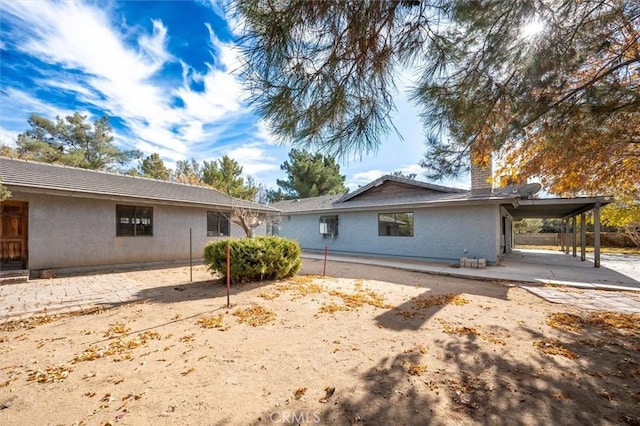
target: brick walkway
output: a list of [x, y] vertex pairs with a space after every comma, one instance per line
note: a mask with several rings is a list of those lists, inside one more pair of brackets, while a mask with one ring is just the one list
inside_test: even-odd
[[25, 283], [0, 286], [0, 321], [27, 317], [42, 313], [58, 314], [87, 309], [97, 306], [107, 306], [133, 302], [137, 299], [136, 295], [143, 287], [140, 283], [121, 274], [102, 274], [86, 276], [67, 277], [45, 280], [36, 280]]

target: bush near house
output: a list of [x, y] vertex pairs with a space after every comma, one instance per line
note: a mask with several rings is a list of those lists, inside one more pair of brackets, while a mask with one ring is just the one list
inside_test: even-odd
[[204, 252], [204, 262], [210, 271], [221, 273], [226, 281], [226, 246], [230, 246], [230, 281], [234, 284], [249, 282], [287, 278], [298, 272], [301, 266], [301, 249], [297, 242], [274, 236], [224, 240], [211, 243], [206, 246]]

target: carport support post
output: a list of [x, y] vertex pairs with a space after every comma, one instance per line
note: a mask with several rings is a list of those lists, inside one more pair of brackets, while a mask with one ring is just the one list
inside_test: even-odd
[[577, 256], [577, 218], [575, 215], [572, 219], [572, 234], [573, 252], [572, 256], [575, 257]]
[[581, 213], [580, 219], [581, 237], [581, 261], [585, 261], [586, 259], [586, 234], [585, 217], [585, 213]]
[[564, 252], [564, 219], [562, 219], [560, 229], [560, 247], [561, 245], [560, 251], [563, 252]]
[[599, 269], [600, 265], [600, 208], [600, 204], [596, 202], [594, 209], [594, 267]]

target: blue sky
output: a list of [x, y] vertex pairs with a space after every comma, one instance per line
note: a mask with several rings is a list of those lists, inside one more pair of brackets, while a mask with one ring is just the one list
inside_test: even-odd
[[[86, 1], [61, 2], [38, 0], [0, 0], [0, 142], [12, 145], [18, 133], [28, 129], [27, 119], [32, 112], [52, 119], [79, 111], [94, 120], [106, 114], [114, 128], [115, 143], [122, 149], [139, 149], [147, 155], [157, 151], [170, 168], [178, 160], [194, 158], [199, 161], [217, 159], [226, 154], [240, 163], [245, 176], [251, 175], [268, 187], [276, 188], [276, 179], [286, 177], [280, 169], [291, 147], [277, 144], [265, 125], [251, 110], [245, 101], [247, 94], [235, 72], [242, 58], [232, 42], [240, 25], [227, 15], [223, 3], [213, 0], [189, 1]], [[385, 174], [398, 170], [408, 173], [418, 173], [418, 180], [425, 180], [418, 164], [424, 153], [424, 133], [416, 110], [408, 101], [402, 89], [402, 82], [397, 83], [401, 89], [396, 97], [395, 124], [404, 140], [393, 133], [385, 140], [377, 153], [356, 156], [341, 164], [341, 172], [347, 176], [346, 185], [353, 189]], [[468, 186], [465, 179], [456, 183], [444, 182], [461, 187]]]

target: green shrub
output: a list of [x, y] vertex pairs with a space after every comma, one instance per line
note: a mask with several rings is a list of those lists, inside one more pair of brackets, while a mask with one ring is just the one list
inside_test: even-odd
[[210, 243], [204, 249], [204, 262], [210, 271], [221, 273], [226, 281], [226, 246], [230, 246], [230, 280], [233, 284], [266, 280], [272, 280], [286, 278], [292, 276], [299, 271], [301, 264], [301, 250], [297, 242], [274, 236], [223, 240]]

